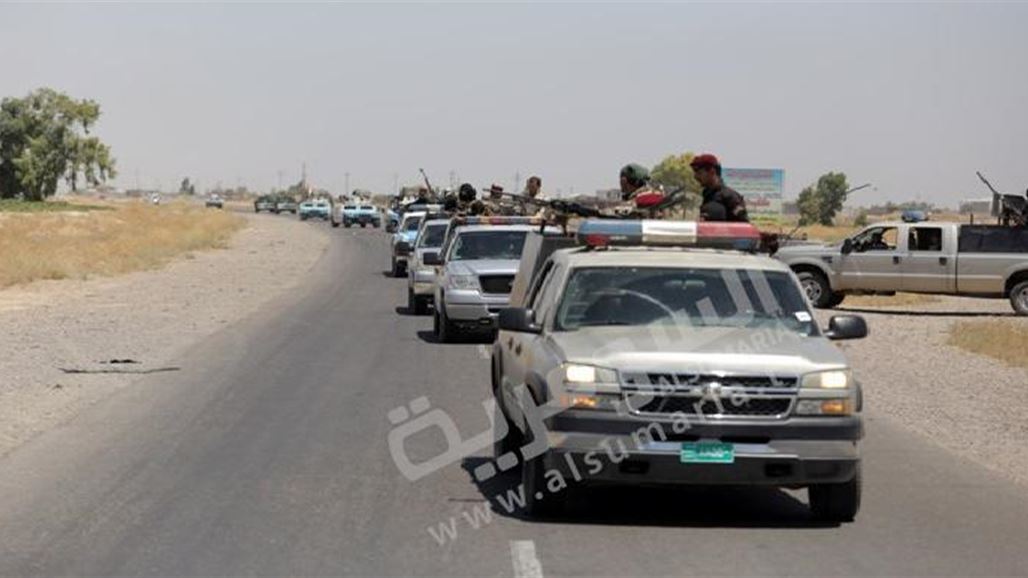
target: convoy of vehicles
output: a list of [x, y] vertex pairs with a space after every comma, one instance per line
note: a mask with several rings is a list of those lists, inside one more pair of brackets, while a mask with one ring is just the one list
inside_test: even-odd
[[426, 255], [432, 254], [431, 259], [437, 259], [450, 223], [450, 218], [426, 218], [422, 222], [412, 245], [405, 246], [401, 244], [398, 250], [407, 252], [408, 300], [407, 310], [419, 315], [425, 314], [434, 297], [435, 267], [425, 264]]
[[[584, 484], [717, 484], [807, 487], [813, 514], [822, 520], [850, 521], [859, 509], [861, 485], [858, 443], [862, 436], [861, 392], [842, 353], [828, 340], [860, 338], [868, 332], [861, 317], [834, 316], [824, 331], [817, 326], [797, 280], [782, 262], [752, 253], [704, 248], [702, 225], [683, 223], [677, 228], [665, 222], [650, 232], [644, 223], [585, 222], [577, 232], [582, 246], [525, 254], [520, 273], [532, 276], [517, 300], [501, 312], [492, 358], [493, 392], [508, 434], [495, 445], [498, 464], [545, 435], [547, 449], [521, 466], [528, 513], [543, 514], [560, 507], [568, 494], [547, 492], [544, 472], [561, 471], [567, 479], [586, 471]], [[518, 400], [517, 388], [526, 389], [534, 403], [552, 408], [543, 428], [533, 427]], [[620, 447], [621, 460], [607, 459], [609, 446]], [[674, 423], [684, 415], [690, 427], [680, 430]]]
[[828, 308], [838, 306], [849, 293], [891, 293], [899, 291], [916, 293], [947, 294], [1008, 299], [1018, 315], [1028, 315], [1028, 228], [992, 225], [974, 225], [926, 221], [922, 222], [890, 222], [874, 224], [839, 243], [823, 245], [809, 244], [782, 247], [775, 255], [797, 274], [810, 301], [817, 307]]

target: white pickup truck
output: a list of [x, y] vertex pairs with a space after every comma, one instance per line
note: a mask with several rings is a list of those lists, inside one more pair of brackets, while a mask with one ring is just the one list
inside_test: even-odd
[[811, 244], [782, 247], [775, 255], [797, 274], [811, 302], [818, 308], [836, 307], [848, 293], [892, 293], [897, 291], [934, 294], [946, 294], [1008, 299], [1018, 315], [1028, 315], [1028, 228], [934, 222], [903, 223], [891, 222], [871, 225], [840, 243], [825, 245]]

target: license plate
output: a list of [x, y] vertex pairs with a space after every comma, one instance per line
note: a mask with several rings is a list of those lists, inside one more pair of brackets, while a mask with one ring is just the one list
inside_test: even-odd
[[734, 463], [734, 445], [730, 443], [714, 442], [684, 442], [681, 447], [680, 458], [681, 463], [722, 463], [729, 464]]

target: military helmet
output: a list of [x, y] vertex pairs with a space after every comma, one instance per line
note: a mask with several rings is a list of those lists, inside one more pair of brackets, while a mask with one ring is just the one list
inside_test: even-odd
[[641, 186], [650, 181], [650, 172], [644, 167], [636, 163], [631, 163], [623, 167], [620, 172], [620, 176], [625, 178], [633, 185]]
[[460, 201], [465, 203], [469, 203], [473, 201], [477, 198], [477, 192], [475, 188], [469, 183], [463, 183], [459, 188], [458, 196]]

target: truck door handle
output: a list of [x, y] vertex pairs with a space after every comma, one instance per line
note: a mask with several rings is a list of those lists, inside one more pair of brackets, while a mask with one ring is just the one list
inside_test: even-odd
[[892, 259], [893, 264], [899, 264], [900, 262], [900, 257], [898, 256], [893, 256]]
[[939, 264], [942, 265], [946, 265], [948, 262], [948, 258], [944, 256], [940, 256], [942, 257], [939, 257]]

